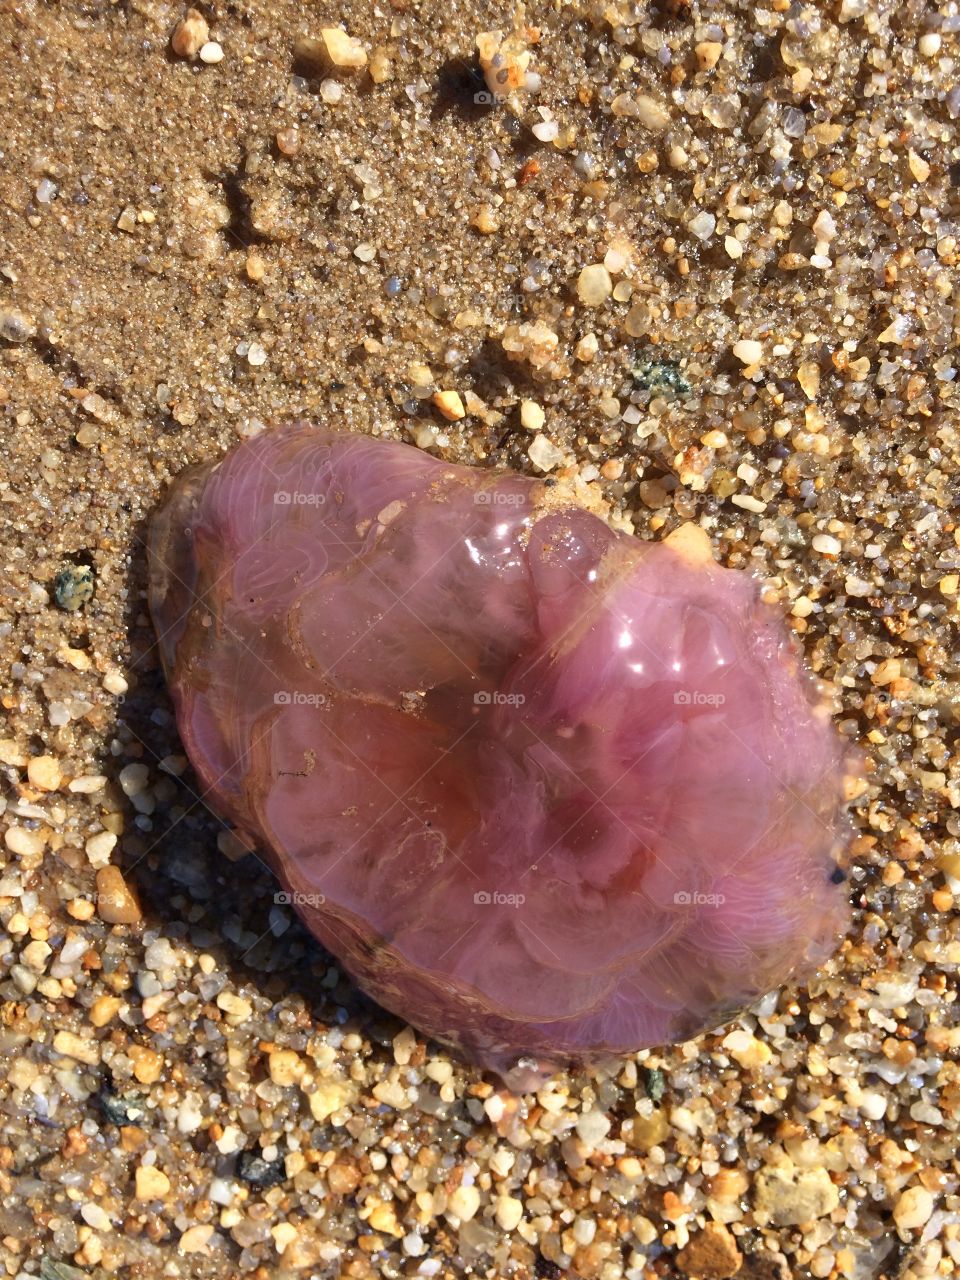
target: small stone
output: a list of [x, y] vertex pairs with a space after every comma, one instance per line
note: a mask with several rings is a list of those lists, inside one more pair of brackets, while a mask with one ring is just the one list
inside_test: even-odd
[[258, 282], [262, 280], [266, 273], [266, 264], [262, 257], [254, 253], [250, 253], [246, 259], [245, 268], [248, 279], [254, 282]]
[[500, 220], [496, 217], [493, 207], [489, 204], [483, 204], [475, 212], [470, 223], [482, 234], [487, 235], [495, 233], [500, 227]]
[[54, 1035], [52, 1045], [55, 1052], [90, 1066], [100, 1063], [100, 1046], [95, 1040], [87, 1039], [69, 1031], [61, 1030]]
[[530, 460], [539, 471], [548, 472], [557, 466], [563, 459], [563, 452], [546, 437], [542, 434], [537, 434], [527, 450]]
[[545, 412], [540, 404], [532, 400], [522, 400], [520, 406], [520, 417], [521, 425], [527, 430], [536, 432], [541, 430], [545, 421]]
[[641, 94], [635, 99], [636, 117], [644, 127], [653, 132], [662, 132], [670, 123], [670, 114], [664, 105], [649, 95]]
[[470, 1221], [476, 1214], [479, 1209], [481, 1200], [478, 1188], [473, 1184], [459, 1186], [453, 1191], [448, 1200], [448, 1213], [457, 1217], [461, 1222]]
[[295, 127], [291, 127], [277, 131], [275, 139], [278, 150], [287, 157], [292, 157], [296, 155], [299, 149], [299, 132]]
[[583, 336], [578, 342], [574, 352], [576, 359], [584, 363], [590, 363], [596, 356], [599, 349], [599, 342], [596, 334], [591, 332]]
[[233, 992], [223, 991], [217, 997], [216, 1001], [217, 1007], [223, 1011], [226, 1016], [226, 1020], [230, 1026], [238, 1026], [249, 1018], [253, 1011], [253, 1007], [249, 1001]]
[[142, 913], [136, 898], [125, 881], [120, 869], [112, 864], [99, 868], [96, 875], [97, 897], [97, 912], [101, 919], [110, 924], [136, 924], [142, 919]]
[[410, 1027], [405, 1027], [393, 1040], [394, 1061], [399, 1065], [405, 1066], [409, 1064], [416, 1050], [417, 1040], [415, 1031]]
[[722, 1045], [744, 1069], [757, 1069], [767, 1064], [772, 1059], [772, 1053], [768, 1045], [745, 1030], [737, 1029], [732, 1031], [724, 1038]]
[[224, 51], [221, 45], [215, 41], [208, 41], [202, 45], [199, 51], [199, 57], [202, 62], [208, 65], [215, 65], [221, 62], [224, 57]]
[[20, 748], [14, 738], [1, 738], [0, 743], [0, 763], [10, 765], [18, 768], [25, 767], [28, 762], [28, 758]]
[[610, 295], [612, 291], [612, 281], [609, 271], [601, 264], [592, 264], [583, 268], [579, 275], [577, 283], [577, 292], [581, 302], [587, 306], [593, 307], [602, 305]]
[[610, 1121], [606, 1114], [600, 1110], [594, 1109], [583, 1113], [579, 1117], [576, 1124], [576, 1132], [581, 1141], [592, 1150], [607, 1137], [610, 1129]]
[[757, 1217], [776, 1227], [801, 1225], [829, 1215], [839, 1205], [839, 1194], [825, 1168], [800, 1169], [790, 1168], [768, 1167], [757, 1173], [755, 1184], [755, 1205]]
[[716, 216], [706, 211], [699, 211], [688, 223], [689, 230], [698, 239], [704, 243], [711, 239], [716, 227]]
[[930, 176], [931, 168], [930, 164], [922, 157], [911, 149], [908, 154], [908, 163], [911, 173], [917, 182], [922, 184], [926, 182]]
[[323, 1121], [350, 1103], [356, 1097], [356, 1088], [352, 1082], [344, 1080], [319, 1081], [316, 1090], [308, 1095], [309, 1106], [314, 1120]]
[[929, 32], [920, 37], [918, 44], [918, 48], [922, 56], [929, 58], [935, 57], [941, 49], [942, 39], [940, 34], [936, 32]]
[[353, 1165], [341, 1159], [332, 1164], [327, 1172], [327, 1183], [330, 1190], [334, 1195], [351, 1195], [360, 1184], [361, 1178], [359, 1170]]
[[122, 674], [116, 670], [110, 670], [104, 675], [102, 683], [104, 690], [109, 693], [118, 696], [125, 694], [128, 690], [129, 686], [128, 682]]
[[120, 771], [118, 780], [124, 795], [131, 798], [143, 792], [147, 785], [149, 778], [149, 769], [147, 765], [141, 762], [135, 762], [126, 766]]
[[88, 838], [85, 844], [85, 851], [90, 862], [95, 867], [104, 867], [108, 862], [113, 849], [117, 842], [117, 837], [113, 832], [103, 831]]
[[324, 27], [320, 33], [320, 43], [326, 65], [342, 70], [355, 70], [361, 67], [366, 67], [366, 51], [359, 41], [347, 34], [342, 27]]
[[735, 1238], [726, 1226], [716, 1222], [706, 1224], [677, 1255], [677, 1265], [686, 1275], [702, 1280], [730, 1280], [741, 1268], [743, 1256], [737, 1246]]
[[114, 996], [104, 995], [96, 998], [89, 1009], [89, 1018], [92, 1025], [97, 1028], [108, 1025], [120, 1010], [122, 1003], [121, 998]]
[[695, 46], [695, 53], [698, 70], [703, 71], [713, 70], [719, 60], [723, 50], [722, 44], [714, 41], [702, 41]]
[[257, 342], [251, 342], [247, 350], [247, 360], [250, 366], [255, 367], [260, 367], [266, 362], [267, 356], [267, 352], [261, 343]]
[[169, 1193], [171, 1184], [167, 1175], [154, 1166], [142, 1165], [137, 1168], [135, 1176], [136, 1198], [145, 1201], [162, 1199]]
[[78, 566], [70, 565], [61, 570], [54, 580], [54, 595], [57, 605], [66, 611], [76, 612], [94, 596], [94, 571], [88, 566]]
[[171, 48], [177, 56], [188, 59], [194, 58], [208, 41], [209, 35], [209, 28], [206, 20], [198, 10], [190, 8], [174, 28], [171, 38]]
[[901, 1193], [893, 1209], [894, 1222], [901, 1235], [924, 1226], [932, 1215], [935, 1203], [933, 1195], [924, 1186], [911, 1186]]
[[45, 842], [38, 832], [17, 826], [12, 826], [7, 829], [4, 838], [6, 847], [13, 853], [19, 856], [28, 857], [39, 855], [43, 851]]
[[86, 794], [91, 794], [104, 788], [108, 780], [105, 775], [95, 774], [85, 774], [73, 778], [68, 784], [68, 790], [73, 793]]
[[522, 1219], [524, 1210], [523, 1202], [518, 1198], [505, 1194], [499, 1196], [495, 1203], [495, 1219], [498, 1225], [503, 1231], [510, 1232], [514, 1231]]
[[28, 341], [35, 333], [35, 326], [18, 310], [11, 308], [0, 308], [0, 339], [12, 344], [22, 344]]
[[368, 1219], [369, 1225], [374, 1231], [383, 1232], [395, 1236], [403, 1235], [403, 1231], [398, 1225], [394, 1208], [390, 1203], [383, 1203], [374, 1206]]
[[435, 393], [432, 398], [433, 403], [443, 417], [449, 421], [456, 421], [464, 418], [466, 414], [461, 397], [455, 390], [443, 390]]
[[237, 1176], [246, 1183], [263, 1188], [274, 1186], [285, 1181], [287, 1175], [283, 1159], [266, 1160], [261, 1148], [248, 1148], [240, 1153], [237, 1163]]
[[296, 1052], [291, 1050], [275, 1050], [270, 1055], [268, 1061], [268, 1068], [271, 1080], [282, 1087], [294, 1084], [301, 1078], [305, 1069], [305, 1064]]
[[61, 768], [57, 759], [52, 756], [44, 755], [32, 758], [27, 767], [27, 773], [28, 779], [32, 786], [44, 791], [56, 791], [62, 780]]
[[757, 365], [763, 356], [763, 347], [760, 341], [749, 339], [740, 339], [733, 347], [733, 355], [746, 366]]
[[209, 1242], [214, 1233], [214, 1227], [210, 1224], [201, 1224], [186, 1229], [180, 1236], [177, 1246], [178, 1252], [185, 1254], [199, 1253], [210, 1256], [211, 1252]]
[[818, 364], [812, 361], [800, 363], [797, 374], [797, 380], [808, 399], [815, 400], [818, 394], [820, 385], [820, 369]]
[[157, 1051], [147, 1046], [133, 1044], [126, 1051], [134, 1065], [134, 1076], [139, 1083], [146, 1085], [154, 1084], [160, 1077], [163, 1069], [163, 1058]]
[[834, 556], [839, 555], [842, 549], [842, 545], [838, 539], [831, 535], [825, 534], [817, 534], [812, 540], [811, 545], [813, 550], [821, 554]]

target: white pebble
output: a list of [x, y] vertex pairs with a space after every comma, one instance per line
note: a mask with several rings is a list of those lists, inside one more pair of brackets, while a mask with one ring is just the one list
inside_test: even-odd
[[224, 52], [220, 44], [215, 41], [209, 41], [200, 48], [199, 57], [201, 61], [208, 65], [215, 65], [222, 61], [224, 56]]
[[587, 1147], [593, 1148], [606, 1137], [610, 1129], [610, 1121], [602, 1111], [592, 1110], [579, 1115], [576, 1125], [577, 1134]]
[[495, 1206], [495, 1216], [497, 1224], [503, 1231], [510, 1232], [517, 1228], [523, 1216], [523, 1204], [521, 1200], [515, 1197], [505, 1194], [498, 1197]]
[[471, 1220], [476, 1214], [480, 1206], [480, 1193], [475, 1185], [461, 1185], [453, 1191], [449, 1198], [448, 1205], [448, 1212], [458, 1218], [461, 1222]]
[[762, 343], [758, 340], [748, 339], [740, 339], [733, 347], [733, 355], [747, 366], [755, 364], [761, 360], [763, 353]]
[[812, 540], [812, 546], [814, 550], [821, 554], [828, 555], [838, 555], [842, 549], [842, 545], [838, 539], [828, 534], [818, 534]]
[[528, 448], [527, 453], [536, 468], [545, 472], [550, 471], [562, 461], [563, 455], [561, 450], [542, 434], [537, 434]]

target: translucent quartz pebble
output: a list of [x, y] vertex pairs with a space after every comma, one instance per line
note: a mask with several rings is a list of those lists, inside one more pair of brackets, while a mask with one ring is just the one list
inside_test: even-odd
[[714, 564], [705, 535], [691, 525], [658, 545], [615, 532], [556, 485], [503, 472], [451, 465], [408, 446], [296, 424], [244, 441], [221, 462], [180, 476], [151, 529], [151, 607], [185, 747], [212, 803], [257, 840], [310, 929], [375, 1000], [515, 1083], [541, 1070], [686, 1038], [713, 1026], [791, 976], [807, 974], [831, 954], [846, 923], [846, 896], [837, 864], [848, 833], [842, 793], [848, 756], [780, 613], [762, 601], [755, 578]]

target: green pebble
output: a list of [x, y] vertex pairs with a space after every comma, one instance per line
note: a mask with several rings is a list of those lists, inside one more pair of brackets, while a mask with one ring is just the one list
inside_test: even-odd
[[688, 395], [692, 388], [690, 383], [680, 370], [679, 366], [676, 362], [668, 360], [646, 359], [632, 369], [633, 377], [641, 388], [662, 395]]
[[54, 594], [57, 605], [67, 611], [77, 611], [93, 597], [95, 581], [93, 570], [86, 566], [75, 566], [71, 565], [61, 570], [57, 575], [54, 582]]

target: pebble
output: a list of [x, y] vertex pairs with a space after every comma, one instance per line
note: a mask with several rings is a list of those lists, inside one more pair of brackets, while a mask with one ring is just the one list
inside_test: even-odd
[[52, 1047], [58, 1053], [88, 1065], [96, 1065], [100, 1060], [100, 1047], [96, 1041], [82, 1037], [74, 1033], [64, 1030], [60, 1030], [53, 1036]]
[[324, 67], [340, 70], [353, 70], [365, 67], [367, 63], [367, 54], [361, 43], [340, 27], [328, 27], [321, 29], [319, 40], [306, 39], [298, 43], [297, 52], [302, 61], [311, 62], [321, 71]]
[[288, 1086], [297, 1083], [304, 1073], [305, 1065], [297, 1053], [291, 1050], [275, 1050], [270, 1055], [268, 1061], [268, 1068], [271, 1080], [281, 1086]]
[[112, 864], [100, 868], [96, 875], [97, 897], [97, 913], [101, 919], [110, 924], [136, 924], [141, 920], [142, 914], [137, 899], [127, 884], [119, 868]]
[[671, 118], [668, 110], [661, 102], [649, 95], [641, 94], [635, 98], [636, 117], [643, 126], [653, 132], [662, 132], [669, 126]]
[[715, 41], [701, 41], [694, 48], [698, 69], [702, 71], [708, 71], [713, 69], [719, 60], [723, 50], [723, 45]]
[[6, 846], [11, 852], [20, 856], [33, 856], [41, 854], [46, 844], [39, 832], [14, 825], [7, 828], [4, 838]]
[[224, 57], [224, 51], [221, 45], [215, 41], [208, 41], [202, 45], [199, 51], [199, 57], [202, 62], [208, 65], [215, 65], [221, 62]]
[[579, 274], [577, 284], [577, 292], [581, 302], [587, 306], [594, 307], [602, 305], [609, 297], [612, 291], [612, 281], [610, 273], [603, 264], [591, 264], [583, 268]]
[[162, 1199], [169, 1194], [171, 1187], [170, 1181], [166, 1174], [152, 1165], [139, 1165], [135, 1174], [135, 1193], [137, 1199], [146, 1201]]
[[54, 597], [59, 607], [68, 612], [76, 612], [93, 598], [95, 585], [93, 570], [88, 566], [76, 566], [70, 565], [61, 570], [54, 580]]
[[842, 549], [842, 544], [836, 537], [826, 534], [818, 534], [813, 537], [811, 543], [812, 549], [820, 554], [834, 556], [839, 555]]
[[24, 344], [36, 333], [35, 327], [23, 313], [13, 308], [0, 307], [0, 339], [12, 344]]
[[677, 1256], [677, 1265], [686, 1275], [703, 1280], [728, 1280], [737, 1274], [743, 1263], [743, 1257], [732, 1234], [725, 1225], [718, 1223], [707, 1223], [702, 1230], [697, 1232]]
[[523, 1203], [519, 1198], [506, 1194], [498, 1195], [495, 1205], [495, 1219], [498, 1225], [503, 1231], [511, 1232], [516, 1229], [523, 1217], [524, 1209]]
[[27, 774], [29, 782], [40, 790], [51, 792], [57, 790], [62, 780], [62, 775], [59, 762], [55, 757], [47, 755], [32, 757], [27, 767]]
[[545, 472], [552, 470], [563, 460], [563, 452], [546, 437], [542, 434], [538, 434], [528, 447], [527, 453], [531, 461], [538, 470]]
[[903, 1235], [924, 1226], [932, 1215], [935, 1203], [933, 1195], [923, 1186], [912, 1186], [901, 1192], [893, 1209], [894, 1221], [899, 1232]]
[[179, 58], [193, 59], [207, 43], [209, 36], [209, 29], [206, 19], [196, 8], [190, 8], [175, 26], [171, 38], [171, 48]]
[[102, 831], [88, 838], [85, 843], [85, 851], [90, 862], [95, 867], [104, 867], [109, 861], [110, 856], [117, 843], [117, 836], [109, 831]]
[[525, 430], [537, 432], [541, 431], [544, 425], [546, 416], [544, 410], [540, 404], [535, 401], [527, 399], [520, 402], [520, 421]]
[[461, 1185], [452, 1192], [448, 1201], [448, 1213], [457, 1217], [461, 1222], [470, 1221], [475, 1216], [479, 1209], [481, 1201], [480, 1193], [477, 1187], [472, 1185]]
[[741, 1066], [749, 1070], [757, 1069], [767, 1064], [772, 1059], [772, 1051], [766, 1043], [745, 1030], [737, 1029], [728, 1034], [721, 1044]]
[[746, 366], [758, 365], [763, 356], [763, 346], [760, 341], [752, 339], [742, 339], [733, 345], [733, 355]]
[[461, 397], [455, 390], [442, 390], [435, 392], [431, 400], [442, 416], [449, 421], [456, 421], [466, 417], [466, 412]]
[[757, 1173], [755, 1185], [755, 1203], [757, 1215], [775, 1226], [792, 1226], [804, 1224], [826, 1216], [839, 1205], [839, 1194], [825, 1168], [799, 1169], [790, 1165], [785, 1168], [769, 1166]]
[[237, 1163], [237, 1176], [243, 1181], [256, 1186], [264, 1188], [277, 1185], [285, 1180], [286, 1174], [284, 1163], [281, 1159], [266, 1159], [261, 1148], [248, 1148], [240, 1153]]

